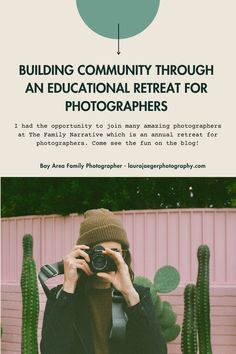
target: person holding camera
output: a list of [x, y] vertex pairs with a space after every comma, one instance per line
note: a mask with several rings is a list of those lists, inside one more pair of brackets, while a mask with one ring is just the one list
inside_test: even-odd
[[113, 213], [105, 209], [96, 209], [85, 212], [85, 218], [80, 227], [80, 234], [76, 246], [64, 259], [64, 283], [50, 291], [45, 310], [43, 323], [41, 345], [41, 354], [167, 354], [167, 349], [165, 341], [161, 333], [159, 324], [154, 311], [149, 289], [133, 284], [134, 275], [131, 266], [131, 258], [129, 250], [129, 244], [126, 233], [121, 222], [115, 217]]

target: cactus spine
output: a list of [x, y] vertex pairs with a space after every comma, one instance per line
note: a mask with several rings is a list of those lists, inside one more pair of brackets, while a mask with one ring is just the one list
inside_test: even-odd
[[28, 234], [23, 236], [23, 261], [21, 277], [21, 285], [23, 305], [22, 324], [22, 331], [21, 354], [38, 354], [38, 348], [37, 331], [39, 311], [39, 296], [35, 262], [33, 258], [33, 239], [31, 235]]
[[199, 264], [197, 282], [197, 307], [198, 327], [199, 349], [200, 354], [212, 354], [211, 342], [210, 323], [210, 312], [209, 289], [209, 262], [210, 254], [209, 249], [207, 245], [201, 245], [198, 249], [198, 260]]
[[184, 296], [184, 317], [181, 336], [181, 347], [182, 353], [187, 354], [196, 354], [197, 352], [197, 324], [196, 301], [196, 289], [195, 285], [191, 284], [189, 284], [185, 287]]

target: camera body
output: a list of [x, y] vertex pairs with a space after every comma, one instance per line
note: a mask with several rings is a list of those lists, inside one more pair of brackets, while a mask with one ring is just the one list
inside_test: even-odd
[[105, 250], [103, 246], [99, 245], [91, 249], [84, 251], [89, 254], [90, 260], [88, 264], [90, 268], [93, 273], [105, 272], [109, 272], [116, 271], [117, 267], [113, 259], [107, 255], [102, 252]]

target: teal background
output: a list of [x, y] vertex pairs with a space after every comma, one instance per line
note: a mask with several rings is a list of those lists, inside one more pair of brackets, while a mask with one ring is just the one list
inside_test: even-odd
[[116, 39], [118, 36], [118, 24], [120, 24], [120, 38], [126, 38], [131, 37], [143, 31], [152, 22], [156, 15], [160, 4], [160, 0], [76, 0], [78, 10], [83, 20], [91, 30], [105, 37]]

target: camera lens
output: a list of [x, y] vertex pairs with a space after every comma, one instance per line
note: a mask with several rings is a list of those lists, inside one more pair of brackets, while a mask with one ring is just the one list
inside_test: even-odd
[[97, 271], [101, 271], [105, 269], [107, 265], [107, 261], [106, 257], [102, 254], [97, 254], [96, 256], [95, 254], [92, 260], [92, 264], [93, 268]]

